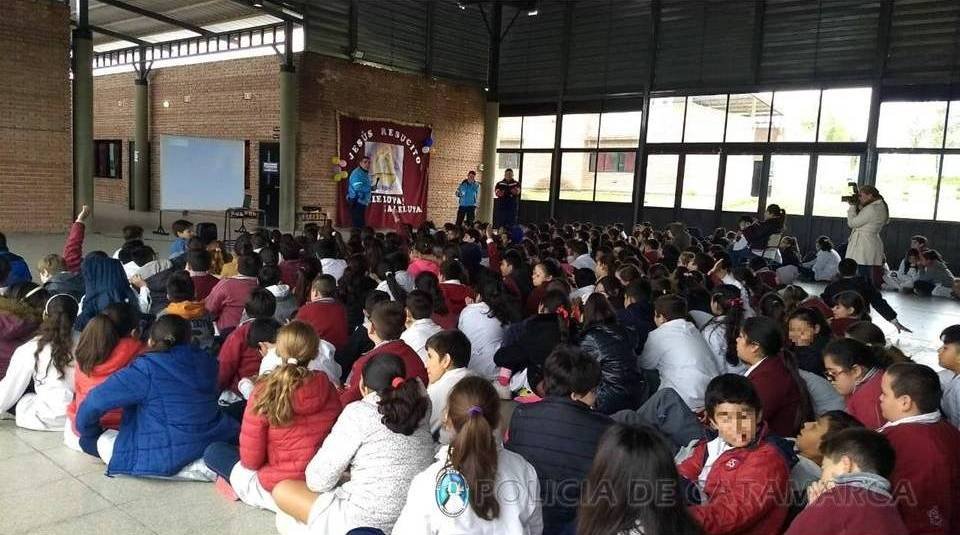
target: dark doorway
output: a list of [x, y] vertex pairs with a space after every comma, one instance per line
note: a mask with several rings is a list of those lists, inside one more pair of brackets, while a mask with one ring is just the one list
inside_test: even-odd
[[278, 227], [279, 219], [279, 185], [280, 177], [279, 168], [280, 144], [275, 142], [260, 142], [259, 147], [259, 209], [263, 211], [264, 225], [270, 227]]

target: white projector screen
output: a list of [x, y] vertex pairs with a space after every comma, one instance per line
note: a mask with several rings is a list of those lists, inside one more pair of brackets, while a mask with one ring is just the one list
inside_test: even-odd
[[163, 135], [160, 140], [161, 210], [199, 210], [219, 211], [243, 206], [244, 196], [245, 158], [244, 142], [239, 140]]

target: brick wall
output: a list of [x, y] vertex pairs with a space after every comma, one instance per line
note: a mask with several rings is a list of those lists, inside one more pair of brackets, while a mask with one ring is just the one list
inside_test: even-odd
[[72, 204], [72, 178], [71, 103], [69, 79], [69, 6], [47, 0], [5, 0], [0, 8], [0, 142], [0, 231], [62, 231], [71, 220]]
[[[456, 204], [453, 191], [466, 172], [481, 162], [484, 99], [479, 88], [369, 67], [308, 53], [297, 57], [299, 78], [298, 188], [297, 205], [320, 204], [332, 214], [335, 205], [336, 185], [331, 179], [329, 158], [336, 153], [336, 112], [341, 112], [433, 125], [435, 145], [432, 151], [427, 216], [439, 222], [455, 218]], [[195, 135], [249, 140], [250, 191], [256, 205], [258, 194], [258, 174], [259, 142], [274, 142], [279, 124], [279, 67], [275, 56], [157, 69], [150, 78], [151, 206], [159, 206], [158, 135], [163, 134]], [[95, 139], [123, 139], [123, 180], [96, 178], [96, 201], [126, 206], [128, 199], [128, 143], [133, 137], [134, 73], [95, 77]], [[244, 93], [252, 93], [249, 100], [244, 99]], [[171, 105], [163, 108], [164, 99]]]

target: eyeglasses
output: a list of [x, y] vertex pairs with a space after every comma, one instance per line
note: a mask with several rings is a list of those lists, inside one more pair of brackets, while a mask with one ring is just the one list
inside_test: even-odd
[[828, 370], [823, 373], [825, 377], [829, 382], [834, 382], [838, 376], [848, 372], [850, 370], [843, 370], [835, 372]]

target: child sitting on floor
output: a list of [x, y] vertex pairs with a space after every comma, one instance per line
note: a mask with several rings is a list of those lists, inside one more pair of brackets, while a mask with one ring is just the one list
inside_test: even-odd
[[844, 337], [848, 329], [851, 325], [860, 321], [870, 321], [870, 317], [868, 305], [861, 295], [854, 291], [843, 291], [834, 296], [833, 317], [830, 321], [830, 327], [836, 337]]
[[259, 378], [243, 416], [239, 446], [219, 441], [206, 447], [203, 460], [209, 468], [218, 474], [218, 487], [233, 494], [244, 503], [277, 512], [277, 507], [270, 493], [278, 482], [284, 480], [304, 480], [306, 466], [329, 433], [341, 411], [339, 398], [335, 388], [324, 374], [310, 371], [308, 366], [316, 357], [320, 341], [313, 329], [301, 322], [294, 322], [282, 327], [277, 335], [276, 351], [281, 360], [279, 367]]
[[160, 315], [173, 314], [189, 321], [191, 329], [191, 342], [208, 351], [214, 348], [215, 327], [206, 311], [202, 300], [194, 300], [196, 294], [192, 278], [187, 271], [177, 271], [170, 275], [166, 284], [167, 297], [170, 302]]
[[812, 484], [821, 479], [822, 472], [821, 467], [823, 456], [822, 444], [827, 437], [845, 429], [854, 427], [863, 428], [862, 424], [856, 418], [841, 410], [829, 411], [810, 422], [805, 423], [795, 441], [795, 448], [798, 455], [798, 461], [791, 470], [790, 480], [794, 494], [800, 504], [806, 503], [807, 490]]

